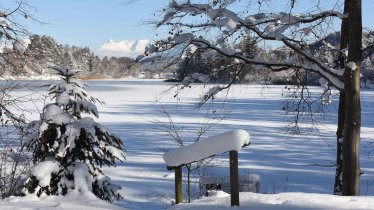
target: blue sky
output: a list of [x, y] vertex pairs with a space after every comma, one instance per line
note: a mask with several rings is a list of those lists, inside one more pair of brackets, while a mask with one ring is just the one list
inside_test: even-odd
[[135, 40], [142, 39], [154, 39], [155, 30], [151, 26], [144, 23], [154, 18], [153, 13], [166, 5], [168, 1], [162, 0], [140, 0], [131, 4], [126, 4], [127, 0], [35, 0], [29, 2], [38, 9], [34, 15], [39, 20], [48, 23], [43, 25], [27, 22], [28, 29], [34, 33], [50, 35], [61, 43], [66, 44], [80, 46], [88, 46], [94, 49], [98, 48], [102, 44], [111, 38], [116, 41], [127, 39]]
[[[126, 4], [129, 0], [29, 0], [30, 3], [38, 9], [34, 14], [38, 20], [48, 23], [44, 25], [34, 23], [26, 22], [26, 24], [32, 33], [50, 35], [61, 43], [66, 44], [80, 46], [88, 46], [95, 51], [98, 48], [105, 42], [110, 39], [117, 41], [128, 39], [130, 40], [149, 39], [156, 39], [156, 30], [151, 26], [144, 23], [155, 18], [153, 14], [161, 9], [168, 4], [169, 0], [137, 0], [130, 4]], [[374, 28], [374, 0], [363, 0], [363, 12], [364, 26]], [[298, 0], [296, 5], [298, 9], [308, 8], [319, 0]], [[276, 0], [277, 4], [269, 6], [276, 10], [282, 10], [287, 7], [284, 3], [290, 2], [288, 0]], [[2, 0], [1, 4], [4, 5], [13, 0]], [[322, 5], [325, 2], [332, 2], [332, 0], [322, 0]]]

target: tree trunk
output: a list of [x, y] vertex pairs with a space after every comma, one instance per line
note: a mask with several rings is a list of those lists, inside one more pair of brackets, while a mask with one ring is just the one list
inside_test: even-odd
[[[342, 195], [342, 181], [343, 159], [343, 136], [345, 116], [345, 93], [342, 91], [340, 91], [339, 98], [338, 119], [336, 137], [337, 135], [337, 142], [336, 165], [336, 170], [334, 186], [334, 195]], [[340, 46], [340, 50], [346, 49], [348, 44], [348, 25], [347, 18], [343, 18], [341, 26]], [[345, 68], [346, 64], [346, 60], [345, 55], [341, 55], [340, 60], [340, 68]], [[347, 15], [348, 11], [348, 6], [349, 0], [345, 0], [344, 9], [344, 14]]]
[[338, 121], [338, 126], [336, 134], [337, 138], [337, 143], [336, 164], [336, 170], [334, 186], [334, 194], [337, 195], [342, 195], [342, 185], [343, 179], [342, 181], [343, 161], [343, 143], [342, 145], [343, 139], [344, 124], [345, 112], [344, 108], [345, 100], [345, 94], [344, 92], [340, 92], [339, 100]]
[[356, 68], [354, 69], [346, 66], [345, 83], [345, 117], [343, 143], [343, 195], [359, 195], [360, 191], [360, 173], [359, 150], [360, 133], [361, 123], [360, 92], [360, 68], [361, 58], [362, 36], [362, 25], [361, 0], [349, 0], [348, 9], [348, 26], [349, 30], [348, 41], [348, 64], [355, 64]]

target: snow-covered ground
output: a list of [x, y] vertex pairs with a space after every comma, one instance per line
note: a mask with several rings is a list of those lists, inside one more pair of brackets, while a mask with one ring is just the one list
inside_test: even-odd
[[[112, 177], [113, 181], [123, 187], [124, 201], [114, 202], [114, 207], [98, 201], [89, 201], [90, 196], [83, 196], [83, 200], [56, 197], [39, 199], [31, 198], [16, 198], [0, 201], [0, 209], [57, 209], [53, 206], [63, 209], [105, 208], [146, 209], [159, 209], [172, 208], [170, 204], [174, 196], [174, 174], [167, 170], [162, 155], [167, 149], [177, 147], [161, 122], [167, 122], [163, 125], [170, 125], [170, 119], [164, 112], [169, 113], [185, 144], [193, 143], [200, 129], [207, 123], [220, 122], [204, 134], [203, 138], [236, 129], [246, 130], [251, 136], [251, 145], [239, 151], [239, 170], [241, 174], [255, 173], [261, 176], [260, 191], [264, 194], [240, 193], [241, 205], [247, 209], [374, 209], [374, 129], [374, 92], [369, 90], [362, 93], [362, 121], [361, 168], [364, 173], [361, 178], [361, 194], [371, 196], [359, 198], [339, 197], [324, 194], [332, 194], [335, 167], [325, 167], [333, 164], [335, 157], [335, 144], [337, 97], [333, 96], [333, 103], [328, 108], [329, 114], [316, 113], [315, 118], [322, 123], [315, 125], [319, 128], [318, 133], [310, 129], [310, 123], [304, 126], [303, 133], [292, 135], [286, 133], [284, 128], [289, 122], [291, 115], [282, 110], [287, 92], [283, 86], [258, 86], [236, 85], [227, 93], [221, 93], [214, 104], [207, 104], [214, 110], [209, 110], [205, 107], [196, 110], [196, 106], [203, 89], [209, 90], [202, 85], [184, 90], [178, 97], [174, 97], [175, 91], [164, 93], [170, 86], [160, 81], [132, 80], [92, 80], [86, 82], [90, 85], [89, 92], [98, 96], [107, 103], [98, 107], [100, 116], [97, 121], [101, 123], [124, 140], [126, 151], [126, 161], [115, 168], [104, 168], [105, 173]], [[224, 195], [201, 199], [190, 205], [177, 205], [174, 209], [219, 209], [229, 205], [229, 198]], [[223, 154], [217, 160], [218, 165], [213, 169], [215, 174], [228, 175], [228, 154]], [[322, 89], [315, 87], [310, 89], [316, 97], [322, 93]], [[29, 90], [19, 89], [18, 94], [28, 95]], [[38, 114], [25, 114], [30, 118], [38, 118]], [[27, 88], [38, 88], [39, 83], [34, 83]], [[207, 120], [206, 116], [215, 117], [215, 120]], [[28, 108], [33, 109], [34, 105], [29, 104]], [[192, 192], [198, 192], [195, 186]], [[80, 196], [70, 195], [75, 198]]]
[[[241, 193], [240, 196], [241, 205], [232, 209], [261, 210], [336, 210], [353, 210], [374, 209], [374, 200], [373, 196], [369, 197], [340, 197], [332, 195], [308, 193], [301, 193], [296, 193], [263, 194], [249, 193]], [[173, 210], [187, 209], [194, 210], [211, 210], [230, 209], [230, 195], [219, 192], [216, 196], [204, 198], [190, 204], [183, 204], [175, 206]]]

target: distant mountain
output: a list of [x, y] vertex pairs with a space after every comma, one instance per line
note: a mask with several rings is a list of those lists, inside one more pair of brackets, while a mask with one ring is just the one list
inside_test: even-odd
[[124, 40], [116, 42], [111, 39], [110, 39], [105, 43], [97, 50], [96, 54], [101, 57], [107, 56], [110, 57], [112, 56], [117, 57], [125, 57], [136, 58], [139, 54], [144, 54], [144, 50], [146, 46], [150, 43], [150, 40]]

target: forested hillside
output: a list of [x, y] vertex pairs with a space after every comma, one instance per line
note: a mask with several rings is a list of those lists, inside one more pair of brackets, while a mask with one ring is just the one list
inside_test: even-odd
[[46, 68], [49, 66], [62, 66], [72, 68], [78, 68], [84, 70], [79, 76], [83, 78], [107, 78], [130, 77], [138, 77], [140, 73], [140, 66], [136, 63], [134, 59], [126, 57], [105, 57], [101, 58], [97, 56], [87, 47], [79, 47], [59, 44], [56, 40], [48, 36], [32, 35], [30, 38], [30, 43], [24, 55], [10, 54], [6, 55], [6, 58], [14, 64], [13, 66], [8, 66], [0, 71], [0, 76], [4, 78], [11, 76], [15, 77], [24, 78], [31, 76], [49, 76], [52, 72]]
[[[0, 77], [5, 78], [11, 76], [21, 78], [25, 78], [31, 76], [48, 76], [52, 73], [46, 68], [49, 66], [63, 66], [71, 68], [78, 68], [84, 70], [80, 75], [81, 78], [116, 78], [125, 77], [170, 78], [170, 72], [153, 63], [142, 68], [138, 62], [134, 59], [126, 57], [105, 57], [101, 58], [95, 54], [87, 47], [82, 47], [62, 45], [49, 36], [33, 35], [30, 38], [30, 43], [24, 55], [9, 54], [7, 57], [14, 65], [3, 68], [0, 72]], [[212, 61], [212, 56], [201, 56], [201, 53], [186, 55], [177, 66], [172, 67], [172, 71], [177, 80], [183, 80], [183, 76], [186, 72], [186, 67], [189, 71], [204, 73], [205, 69], [219, 69], [221, 64], [229, 61], [223, 61], [222, 58]], [[248, 65], [241, 75], [239, 82], [261, 84], [289, 84], [293, 83], [293, 70], [282, 72], [261, 71], [260, 73]], [[363, 40], [364, 46], [362, 72], [364, 76], [364, 81], [374, 79], [374, 71], [373, 67], [374, 59], [374, 32], [368, 32], [364, 34]], [[328, 62], [334, 57], [328, 47], [338, 47], [340, 38], [340, 33], [336, 32], [331, 34], [320, 40], [314, 43], [309, 44], [309, 50], [313, 53], [320, 53], [327, 52], [324, 56]], [[259, 55], [282, 59], [294, 56], [292, 52], [288, 51], [282, 47], [271, 49], [263, 49], [253, 45], [250, 40], [244, 39], [238, 47], [251, 47], [252, 50]], [[318, 78], [314, 75], [309, 75], [309, 84], [318, 84]], [[202, 67], [201, 63], [208, 64]], [[225, 77], [225, 75], [217, 75], [221, 77]], [[199, 65], [196, 67], [194, 63]], [[218, 78], [218, 80], [225, 78]], [[326, 48], [326, 50], [320, 50]]]

